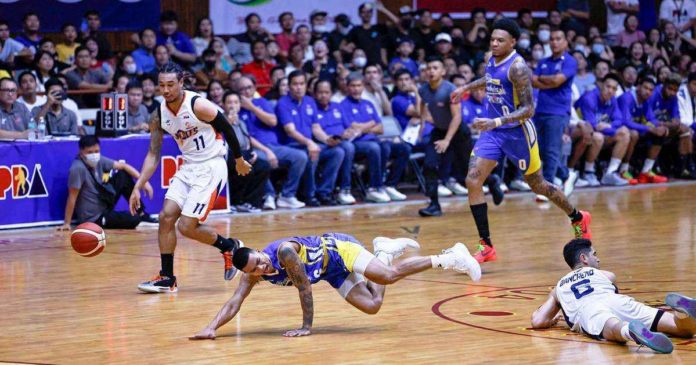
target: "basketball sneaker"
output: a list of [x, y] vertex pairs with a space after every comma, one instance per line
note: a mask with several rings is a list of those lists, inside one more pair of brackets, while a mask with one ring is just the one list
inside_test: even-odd
[[628, 171], [625, 171], [620, 174], [620, 175], [624, 180], [628, 181], [629, 185], [636, 185], [640, 182]]
[[667, 336], [659, 332], [651, 332], [640, 320], [634, 320], [629, 323], [629, 334], [636, 343], [642, 346], [646, 346], [659, 353], [668, 354], [673, 351], [673, 343]]
[[160, 274], [154, 277], [150, 280], [142, 283], [138, 285], [138, 289], [143, 292], [150, 293], [175, 293], [178, 291], [177, 284], [175, 276], [170, 277], [162, 275], [161, 271]]
[[575, 238], [580, 238], [591, 239], [592, 236], [590, 227], [591, 219], [591, 213], [584, 211], [579, 211], [582, 216], [582, 219], [576, 222], [571, 222]]
[[417, 249], [421, 247], [415, 240], [408, 238], [399, 238], [393, 239], [386, 237], [377, 237], [373, 239], [374, 254], [376, 257], [378, 253], [383, 252], [390, 255], [394, 258], [397, 258], [403, 254], [406, 248], [410, 248]]
[[485, 243], [482, 239], [477, 247], [477, 251], [473, 256], [475, 260], [479, 263], [485, 263], [483, 262], [493, 261], [497, 260], [497, 254], [495, 248], [491, 246], [485, 244]]
[[224, 260], [224, 279], [228, 281], [234, 278], [238, 271], [233, 265], [232, 260], [234, 252], [240, 247], [244, 247], [244, 243], [240, 240], [232, 238], [228, 238], [234, 242], [234, 247], [230, 250], [223, 252], [222, 251], [222, 255]]
[[461, 243], [456, 243], [453, 247], [445, 251], [445, 253], [452, 252], [455, 256], [455, 263], [452, 268], [454, 270], [461, 273], [465, 273], [470, 276], [472, 280], [476, 282], [480, 280], [481, 276], [481, 268], [478, 262], [470, 253], [466, 246]]
[[660, 175], [658, 175], [651, 171], [652, 172], [644, 173], [640, 173], [637, 180], [639, 184], [660, 183], [664, 183], [668, 181], [668, 178]]
[[676, 311], [687, 315], [693, 318], [696, 318], [696, 299], [690, 298], [678, 293], [668, 293], [665, 300], [666, 305], [670, 307]]

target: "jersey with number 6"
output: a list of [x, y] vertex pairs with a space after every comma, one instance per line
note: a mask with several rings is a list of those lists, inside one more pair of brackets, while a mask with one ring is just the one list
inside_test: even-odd
[[221, 135], [215, 131], [211, 124], [202, 121], [194, 114], [193, 107], [194, 99], [201, 98], [197, 93], [190, 91], [184, 91], [184, 96], [183, 101], [177, 111], [172, 111], [165, 102], [160, 105], [161, 120], [160, 121], [162, 129], [174, 137], [186, 162], [201, 162], [209, 160], [216, 157], [225, 156], [227, 148]]
[[573, 323], [579, 322], [577, 316], [583, 306], [589, 303], [601, 302], [609, 296], [617, 295], [617, 290], [613, 283], [605, 276], [601, 270], [589, 267], [585, 267], [571, 272], [564, 276], [556, 285], [556, 296], [566, 317]]
[[[490, 57], [485, 70], [486, 89], [487, 99], [486, 108], [489, 118], [493, 119], [505, 116], [516, 110], [520, 103], [518, 97], [517, 92], [510, 78], [510, 69], [513, 64], [517, 62], [525, 62], [522, 56], [513, 50], [505, 59], [498, 63], [496, 62], [495, 57]], [[513, 128], [520, 125], [516, 123], [508, 123], [496, 128]], [[519, 120], [520, 124], [524, 123], [527, 120]]]

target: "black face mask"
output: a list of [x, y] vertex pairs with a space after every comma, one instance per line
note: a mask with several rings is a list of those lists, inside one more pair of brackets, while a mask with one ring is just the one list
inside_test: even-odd
[[211, 60], [207, 60], [203, 62], [206, 69], [211, 69], [215, 68], [216, 62], [217, 61]]

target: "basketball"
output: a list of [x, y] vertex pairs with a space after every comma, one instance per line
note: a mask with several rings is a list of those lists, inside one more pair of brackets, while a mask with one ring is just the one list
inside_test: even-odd
[[105, 234], [102, 228], [96, 224], [87, 222], [79, 225], [75, 229], [71, 234], [71, 245], [76, 252], [82, 256], [87, 257], [92, 257], [97, 255], [102, 252], [105, 246], [106, 240]]

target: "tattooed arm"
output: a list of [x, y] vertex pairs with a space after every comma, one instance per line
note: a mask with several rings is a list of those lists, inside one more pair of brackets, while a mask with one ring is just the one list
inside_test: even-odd
[[278, 250], [279, 260], [281, 264], [284, 268], [293, 284], [298, 289], [303, 315], [303, 324], [301, 329], [287, 331], [283, 336], [292, 337], [306, 336], [311, 334], [311, 330], [313, 319], [313, 300], [311, 286], [310, 282], [304, 270], [304, 265], [299, 257], [295, 243], [289, 242], [284, 242]]
[[134, 215], [140, 210], [140, 190], [145, 186], [156, 170], [160, 160], [164, 131], [161, 127], [160, 120], [160, 112], [157, 110], [151, 114], [151, 118], [149, 123], [150, 129], [150, 145], [141, 170], [140, 176], [136, 182], [129, 200], [129, 205], [131, 214]]
[[451, 103], [459, 103], [464, 93], [483, 88], [486, 86], [486, 79], [482, 77], [472, 82], [458, 88], [453, 92], [450, 97], [451, 99]]

